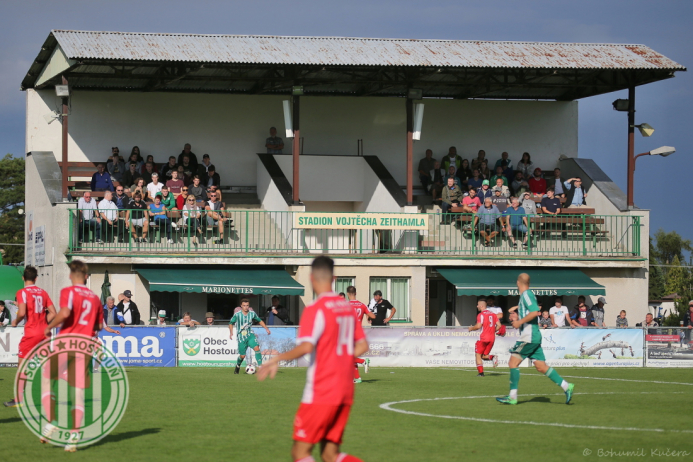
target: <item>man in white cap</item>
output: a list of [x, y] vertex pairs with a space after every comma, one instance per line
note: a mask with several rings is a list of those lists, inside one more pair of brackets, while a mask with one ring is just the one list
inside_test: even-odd
[[604, 316], [605, 314], [604, 309], [604, 305], [607, 303], [604, 297], [599, 297], [597, 303], [592, 308], [592, 313], [594, 318], [594, 322], [596, 327], [607, 327], [604, 323]]
[[166, 321], [165, 319], [166, 315], [166, 311], [164, 310], [159, 310], [158, 313], [157, 322], [157, 326], [166, 326]]

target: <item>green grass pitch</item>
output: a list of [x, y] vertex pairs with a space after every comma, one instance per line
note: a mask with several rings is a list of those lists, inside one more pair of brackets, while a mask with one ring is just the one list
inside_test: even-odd
[[[508, 384], [507, 369], [486, 369], [486, 377], [476, 377], [476, 369], [374, 368], [356, 388], [355, 402], [342, 449], [368, 461], [452, 461], [529, 460], [586, 461], [600, 459], [598, 451], [644, 451], [646, 456], [608, 457], [623, 460], [653, 459], [651, 451], [688, 451], [689, 455], [674, 459], [692, 459], [693, 445], [693, 372], [687, 369], [562, 369], [558, 371], [576, 385], [573, 404], [567, 406], [561, 389], [531, 368], [522, 371], [518, 406], [503, 406], [493, 398], [507, 394]], [[275, 380], [259, 383], [254, 376], [232, 374], [232, 369], [154, 368], [129, 368], [128, 372], [131, 394], [126, 414], [113, 433], [94, 445], [70, 455], [57, 446], [41, 445], [22, 423], [16, 409], [0, 407], [0, 459], [8, 461], [218, 461], [290, 461], [292, 420], [300, 399], [305, 378], [305, 369], [282, 369]], [[10, 399], [15, 369], [4, 368], [0, 370], [0, 388], [3, 400]], [[391, 406], [408, 414], [380, 408], [383, 403], [434, 398], [456, 398], [402, 403]]]

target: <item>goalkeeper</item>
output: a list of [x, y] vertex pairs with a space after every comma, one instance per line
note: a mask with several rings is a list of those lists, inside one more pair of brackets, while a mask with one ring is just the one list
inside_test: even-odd
[[255, 312], [250, 311], [249, 299], [241, 299], [241, 311], [239, 311], [229, 320], [230, 338], [233, 339], [234, 325], [237, 331], [238, 345], [238, 352], [239, 354], [235, 368], [234, 374], [239, 374], [240, 367], [245, 357], [246, 350], [251, 347], [255, 352], [255, 357], [258, 365], [262, 365], [262, 357], [256, 335], [252, 331], [253, 322], [258, 322], [266, 331], [269, 336], [272, 333], [263, 321], [259, 318]]

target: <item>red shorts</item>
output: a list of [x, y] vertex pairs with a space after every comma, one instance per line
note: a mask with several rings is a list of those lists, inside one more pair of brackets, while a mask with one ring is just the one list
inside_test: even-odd
[[488, 355], [491, 351], [493, 347], [495, 342], [487, 342], [477, 341], [475, 345], [475, 353], [484, 355]]
[[325, 440], [340, 445], [342, 441], [342, 437], [348, 420], [351, 405], [344, 404], [340, 405], [325, 405], [307, 404], [301, 403], [294, 420], [294, 425], [293, 440], [314, 444], [318, 443]]
[[23, 359], [27, 357], [34, 347], [44, 340], [47, 340], [43, 332], [38, 333], [28, 334], [27, 334], [26, 330], [19, 344], [18, 357]]

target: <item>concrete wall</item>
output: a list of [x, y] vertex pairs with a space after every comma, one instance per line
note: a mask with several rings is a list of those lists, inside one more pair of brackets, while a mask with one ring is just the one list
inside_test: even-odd
[[132, 291], [132, 299], [137, 305], [140, 312], [141, 320], [146, 323], [150, 318], [150, 301], [149, 286], [148, 282], [132, 269], [132, 265], [126, 264], [95, 264], [89, 265], [90, 273], [90, 277], [87, 283], [88, 287], [95, 293], [100, 296], [106, 269], [109, 273], [109, 278], [111, 295], [116, 299], [116, 303], [118, 303], [118, 295], [127, 290]]
[[[256, 184], [256, 153], [265, 151], [264, 145], [269, 126], [276, 126], [283, 134], [282, 96], [262, 96], [74, 91], [71, 98], [69, 153], [71, 161], [106, 161], [112, 146], [119, 146], [122, 154], [128, 154], [134, 145], [138, 145], [143, 155], [152, 154], [157, 162], [165, 162], [170, 155], [178, 155], [187, 141], [200, 159], [202, 154], [209, 153], [225, 185], [247, 186]], [[478, 149], [485, 149], [491, 163], [507, 150], [515, 163], [524, 151], [530, 152], [536, 164], [547, 167], [556, 166], [558, 155], [577, 156], [577, 102], [492, 101], [441, 100], [426, 99], [421, 141], [414, 143], [414, 168], [428, 147], [433, 149], [437, 158], [442, 157], [453, 144], [464, 158], [475, 157]], [[357, 139], [364, 139], [364, 154], [378, 156], [399, 183], [405, 184], [405, 100], [401, 98], [303, 97], [301, 101], [301, 135], [304, 139], [304, 154], [357, 155]], [[59, 104], [53, 90], [37, 91], [30, 89], [27, 93], [27, 151], [44, 151], [61, 152], [61, 127], [59, 123], [47, 124], [43, 118]], [[290, 139], [286, 139], [284, 153], [291, 153]]]
[[256, 156], [256, 189], [258, 197], [264, 209], [272, 211], [288, 211], [289, 207], [282, 195], [258, 156]]

